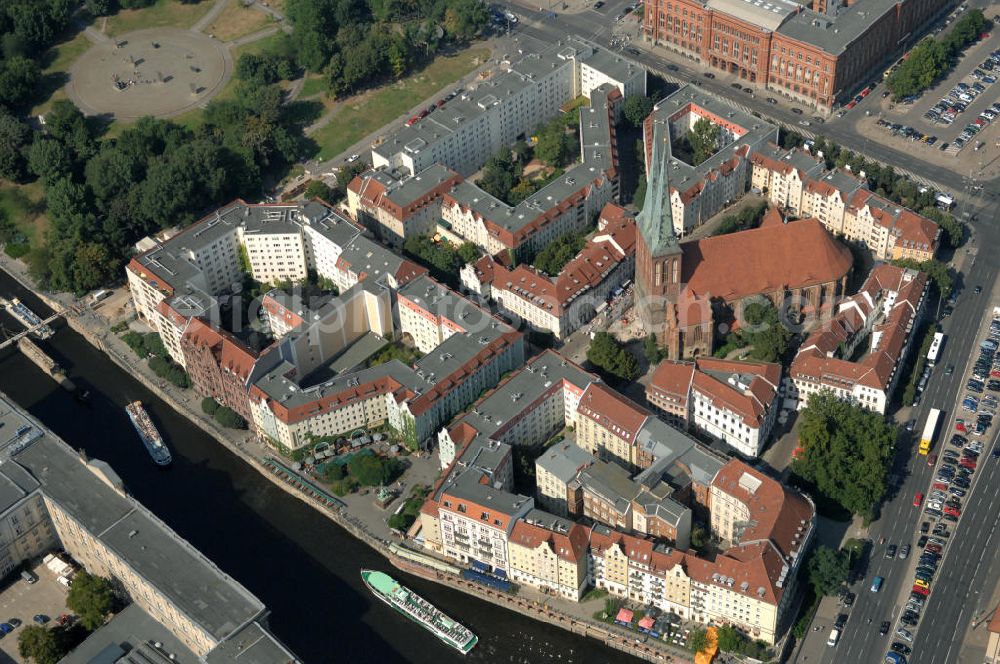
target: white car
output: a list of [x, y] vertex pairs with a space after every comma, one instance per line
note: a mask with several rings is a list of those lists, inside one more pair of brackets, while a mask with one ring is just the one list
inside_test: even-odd
[[909, 642], [913, 642], [913, 638], [911, 632], [901, 627], [896, 630], [896, 635], [904, 639]]
[[926, 504], [925, 509], [931, 509], [940, 511], [944, 505], [940, 502], [935, 501], [931, 501]]
[[360, 158], [360, 154], [353, 154], [347, 159], [347, 163], [352, 163], [356, 161]]

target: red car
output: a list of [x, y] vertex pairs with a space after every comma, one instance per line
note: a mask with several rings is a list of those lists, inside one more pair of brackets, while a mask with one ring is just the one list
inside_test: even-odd
[[921, 586], [914, 584], [911, 591], [925, 597], [930, 594], [930, 590]]
[[848, 109], [852, 109], [856, 104], [856, 102], [852, 100], [852, 101], [847, 104], [846, 108]]
[[924, 495], [920, 492], [917, 492], [914, 497], [913, 504], [914, 507], [919, 507], [922, 503]]
[[943, 491], [947, 491], [949, 489], [949, 485], [944, 483], [937, 482], [932, 485], [932, 488]]
[[956, 517], [960, 517], [961, 513], [960, 509], [945, 505], [944, 509], [944, 513]]
[[957, 419], [955, 426], [955, 430], [960, 433], [966, 433], [967, 431], [963, 420]]
[[961, 466], [974, 470], [977, 466], [977, 462], [973, 459], [969, 457], [963, 457], [959, 462]]
[[927, 461], [927, 465], [931, 467], [933, 467], [937, 464], [938, 457], [936, 454], [932, 454], [928, 456]]
[[941, 546], [936, 544], [931, 543], [925, 547], [925, 551], [930, 552], [936, 554], [940, 554], [942, 550]]
[[417, 115], [419, 116], [414, 116], [409, 119], [406, 123], [406, 126], [409, 127], [411, 126], [417, 122], [421, 119], [421, 116]]

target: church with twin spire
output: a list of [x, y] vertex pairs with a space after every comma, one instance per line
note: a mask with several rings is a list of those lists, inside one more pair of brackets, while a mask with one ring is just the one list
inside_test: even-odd
[[804, 318], [823, 319], [832, 315], [845, 292], [852, 261], [851, 251], [837, 240], [814, 218], [786, 221], [776, 209], [769, 210], [760, 227], [729, 234], [681, 242], [672, 215], [670, 175], [672, 160], [670, 121], [655, 111], [646, 120], [647, 187], [642, 210], [637, 217], [635, 305], [645, 332], [654, 334], [671, 359], [690, 358], [711, 354], [715, 341], [741, 325], [743, 305], [763, 297], [771, 301], [783, 315], [798, 320]]

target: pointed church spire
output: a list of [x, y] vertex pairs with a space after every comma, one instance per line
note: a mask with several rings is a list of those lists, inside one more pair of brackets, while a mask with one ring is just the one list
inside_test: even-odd
[[651, 155], [647, 178], [647, 184], [643, 208], [637, 217], [638, 228], [650, 250], [651, 256], [662, 256], [681, 252], [674, 229], [668, 179], [669, 162], [671, 158], [670, 133], [665, 120], [654, 119], [652, 124]]

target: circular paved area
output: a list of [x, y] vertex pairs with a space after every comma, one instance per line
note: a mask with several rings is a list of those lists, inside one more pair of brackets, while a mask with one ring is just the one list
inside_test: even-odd
[[86, 115], [109, 115], [119, 120], [130, 120], [145, 116], [170, 117], [202, 105], [221, 90], [232, 74], [232, 58], [224, 44], [203, 34], [176, 28], [158, 28], [130, 32], [94, 46], [80, 57], [72, 66], [67, 91], [69, 96]]

